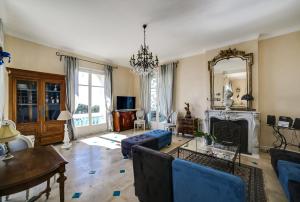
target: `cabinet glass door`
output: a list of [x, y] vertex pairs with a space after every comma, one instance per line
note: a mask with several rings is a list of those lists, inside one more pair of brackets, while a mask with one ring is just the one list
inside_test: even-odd
[[37, 122], [38, 118], [37, 88], [37, 81], [19, 80], [18, 79], [16, 83], [17, 91], [17, 123], [24, 123]]
[[45, 119], [46, 121], [57, 120], [61, 110], [60, 104], [61, 100], [61, 84], [59, 83], [52, 83], [46, 82], [45, 85]]

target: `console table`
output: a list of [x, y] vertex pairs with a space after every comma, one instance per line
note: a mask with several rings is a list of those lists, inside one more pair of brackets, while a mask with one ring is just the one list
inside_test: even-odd
[[0, 161], [0, 197], [12, 194], [26, 190], [47, 181], [47, 186], [45, 190], [40, 193], [36, 196], [32, 197], [29, 201], [34, 201], [41, 197], [45, 192], [47, 200], [51, 192], [50, 183], [50, 178], [58, 173], [60, 177], [56, 180], [59, 184], [60, 196], [60, 202], [64, 202], [64, 181], [67, 179], [64, 175], [65, 170], [65, 166], [68, 162], [51, 146], [46, 146], [44, 147], [40, 147], [32, 148], [16, 152], [13, 152], [14, 158], [6, 161]]
[[129, 130], [134, 128], [134, 120], [136, 120], [136, 110], [120, 110], [116, 111], [113, 111], [112, 113], [113, 117], [113, 121], [114, 131], [117, 132], [123, 131], [125, 130]]

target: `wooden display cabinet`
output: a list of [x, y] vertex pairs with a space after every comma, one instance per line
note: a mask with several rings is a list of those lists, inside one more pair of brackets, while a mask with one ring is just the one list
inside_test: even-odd
[[9, 79], [9, 118], [15, 122], [18, 130], [20, 131], [22, 135], [34, 135], [36, 140], [36, 145], [45, 145], [60, 142], [63, 140], [64, 130], [64, 122], [56, 120], [62, 110], [65, 110], [65, 76], [63, 75], [51, 74], [39, 72], [23, 70], [11, 68], [7, 68]]

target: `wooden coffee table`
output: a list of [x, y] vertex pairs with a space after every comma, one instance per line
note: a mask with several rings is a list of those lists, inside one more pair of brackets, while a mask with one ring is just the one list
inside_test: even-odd
[[67, 179], [64, 175], [65, 170], [65, 166], [68, 162], [51, 146], [46, 146], [44, 147], [40, 147], [32, 148], [17, 152], [12, 153], [14, 156], [14, 158], [6, 161], [0, 161], [0, 197], [12, 194], [26, 190], [47, 181], [47, 186], [45, 190], [40, 193], [36, 196], [32, 197], [29, 201], [35, 201], [45, 193], [46, 193], [46, 198], [48, 199], [51, 190], [50, 185], [50, 178], [58, 173], [60, 177], [56, 180], [59, 184], [60, 196], [60, 202], [64, 202], [64, 181]]

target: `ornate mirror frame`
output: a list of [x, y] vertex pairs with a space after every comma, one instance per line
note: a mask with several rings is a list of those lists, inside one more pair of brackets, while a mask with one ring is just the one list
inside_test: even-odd
[[[208, 69], [210, 73], [210, 95], [211, 109], [225, 109], [225, 107], [215, 106], [214, 105], [214, 67], [219, 61], [232, 58], [241, 58], [241, 59], [246, 61], [247, 82], [247, 93], [251, 95], [252, 95], [252, 73], [253, 57], [253, 53], [245, 53], [244, 51], [240, 51], [236, 49], [232, 49], [230, 48], [226, 50], [221, 50], [219, 54], [212, 59], [212, 60], [208, 61]], [[235, 110], [247, 110], [252, 109], [252, 101], [248, 101], [247, 104], [247, 108], [236, 108], [232, 107], [231, 109]]]

